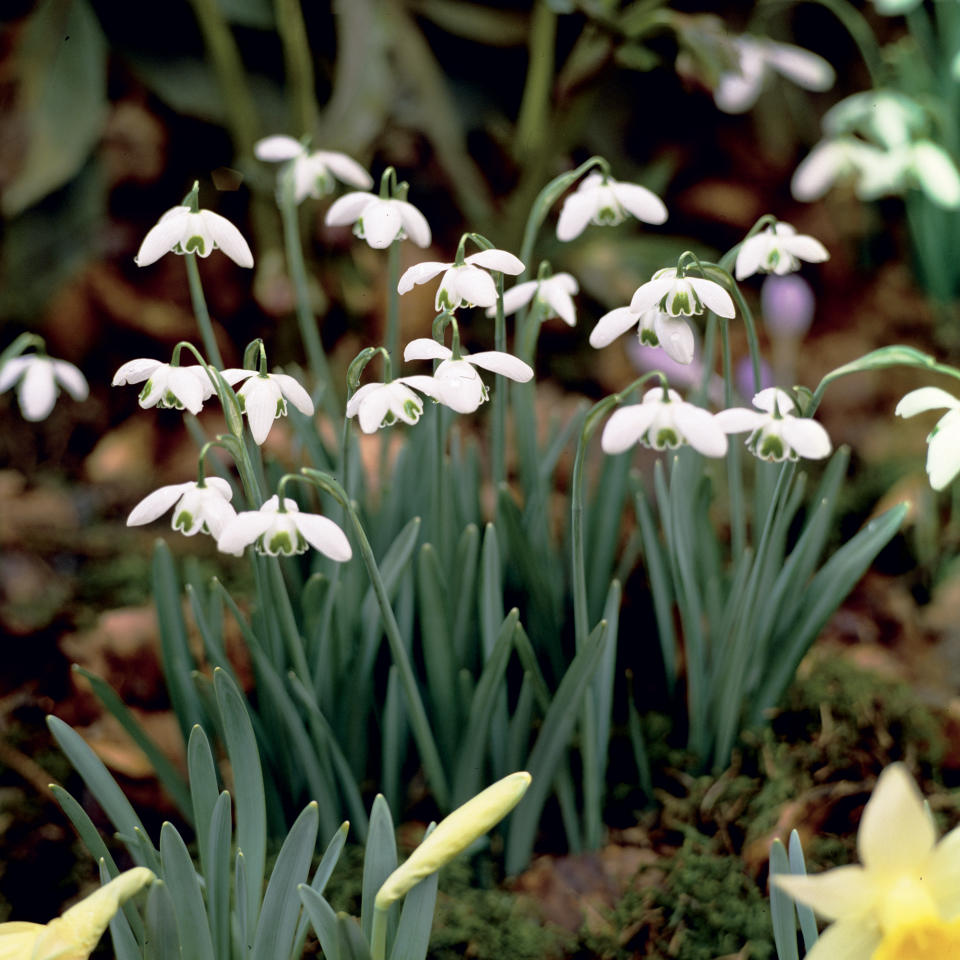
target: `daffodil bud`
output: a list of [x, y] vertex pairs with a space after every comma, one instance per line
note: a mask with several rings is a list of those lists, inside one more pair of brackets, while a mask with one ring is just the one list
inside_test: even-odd
[[523, 796], [532, 779], [528, 772], [516, 772], [493, 784], [443, 819], [433, 831], [403, 864], [389, 875], [375, 897], [377, 911], [385, 911], [422, 880], [439, 870], [487, 832], [510, 812]]

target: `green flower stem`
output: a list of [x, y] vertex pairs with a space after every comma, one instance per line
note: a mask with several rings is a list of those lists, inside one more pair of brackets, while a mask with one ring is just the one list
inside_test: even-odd
[[385, 960], [386, 954], [386, 944], [389, 914], [389, 907], [384, 909], [375, 905], [371, 935], [370, 951], [372, 960]]
[[309, 45], [300, 0], [276, 0], [275, 4], [277, 27], [283, 49], [287, 83], [292, 99], [291, 109], [295, 129], [311, 134], [315, 131], [317, 123], [317, 106], [314, 91], [315, 85], [312, 54]]
[[284, 231], [284, 238], [288, 264], [296, 295], [296, 313], [301, 336], [310, 369], [315, 382], [323, 385], [323, 401], [332, 419], [338, 420], [342, 413], [338, 405], [329, 367], [322, 345], [316, 319], [311, 308], [308, 281], [301, 239], [298, 209], [295, 200], [291, 178], [286, 177], [280, 189], [280, 207]]
[[557, 16], [545, 0], [537, 0], [534, 7], [530, 32], [528, 66], [525, 84], [514, 137], [515, 155], [522, 160], [532, 155], [540, 144], [547, 138], [549, 122], [550, 102], [550, 92], [554, 77]]
[[45, 341], [38, 335], [28, 332], [24, 332], [17, 336], [0, 354], [0, 368], [10, 360], [18, 356], [31, 347], [35, 349], [37, 353], [45, 353]]
[[[501, 378], [493, 397], [491, 470], [493, 489], [497, 491], [506, 478], [505, 456], [507, 395], [509, 390], [507, 378]], [[498, 272], [496, 276], [497, 296], [495, 320], [495, 350], [506, 353], [506, 329], [503, 303], [504, 285], [504, 275]]]
[[[718, 264], [703, 262], [699, 264], [704, 277], [720, 284], [731, 294], [743, 320], [749, 349], [755, 390], [759, 391], [761, 387], [761, 357], [756, 327], [752, 312], [730, 272], [723, 264], [729, 254]], [[753, 232], [759, 229], [764, 218], [761, 218]], [[730, 398], [725, 402], [730, 406]]]
[[210, 363], [223, 370], [224, 365], [222, 357], [218, 349], [204, 295], [195, 254], [191, 252], [184, 255], [186, 266], [192, 305], [207, 357]]
[[399, 309], [399, 296], [398, 289], [400, 258], [400, 249], [402, 241], [394, 240], [390, 245], [388, 252], [387, 322], [386, 329], [385, 345], [393, 362], [399, 364], [401, 359], [399, 355], [400, 346]]
[[343, 487], [331, 475], [309, 468], [302, 468], [302, 475], [321, 489], [327, 491], [344, 507], [351, 521], [363, 561], [367, 569], [381, 612], [384, 630], [389, 644], [393, 661], [397, 667], [406, 696], [413, 734], [419, 748], [425, 771], [438, 805], [442, 809], [448, 809], [450, 796], [447, 780], [408, 655], [370, 544], [353, 503], [349, 500]]
[[[746, 524], [743, 498], [740, 444], [729, 444], [726, 458], [727, 462], [731, 522], [732, 556], [736, 558], [742, 555], [746, 543]], [[725, 318], [720, 318], [723, 372], [724, 380], [724, 408], [730, 408], [733, 404], [733, 379], [729, 338], [729, 321]]]

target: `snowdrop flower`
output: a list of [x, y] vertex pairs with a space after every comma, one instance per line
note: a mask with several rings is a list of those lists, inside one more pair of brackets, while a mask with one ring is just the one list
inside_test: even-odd
[[463, 303], [467, 306], [493, 307], [497, 299], [497, 287], [487, 270], [491, 270], [515, 276], [523, 272], [524, 264], [510, 252], [497, 249], [487, 249], [466, 257], [461, 264], [426, 261], [412, 266], [401, 276], [398, 285], [398, 293], [402, 295], [410, 291], [414, 286], [429, 281], [445, 270], [435, 298], [435, 307], [438, 312], [445, 309], [451, 311]]
[[746, 112], [755, 104], [770, 73], [779, 73], [806, 90], [823, 91], [832, 87], [836, 73], [826, 60], [810, 51], [790, 44], [780, 43], [762, 37], [742, 35], [729, 38], [737, 60], [737, 69], [722, 73], [714, 90], [714, 97], [717, 107], [727, 113], [734, 114]]
[[287, 415], [287, 401], [291, 402], [301, 413], [311, 417], [314, 412], [314, 405], [308, 393], [296, 379], [284, 374], [259, 373], [255, 370], [233, 368], [222, 371], [223, 379], [232, 386], [247, 380], [237, 393], [242, 411], [246, 413], [251, 433], [256, 443], [261, 446], [266, 439], [275, 419]]
[[0, 922], [0, 956], [13, 960], [87, 960], [120, 906], [156, 879], [152, 871], [144, 867], [135, 867], [122, 873], [46, 924], [18, 921]]
[[599, 225], [616, 225], [622, 222], [629, 214], [646, 223], [661, 224], [667, 219], [667, 210], [662, 200], [646, 188], [636, 184], [620, 182], [599, 172], [594, 172], [585, 177], [576, 191], [566, 197], [562, 206], [557, 225], [557, 238], [561, 241], [568, 241], [578, 237], [590, 222]]
[[690, 325], [682, 318], [670, 316], [654, 306], [639, 313], [629, 306], [617, 308], [601, 317], [589, 337], [590, 346], [602, 349], [633, 326], [638, 326], [638, 340], [644, 346], [661, 347], [670, 359], [680, 364], [690, 364], [694, 358], [695, 338]]
[[952, 482], [960, 470], [960, 400], [944, 390], [934, 387], [923, 387], [909, 393], [901, 399], [895, 410], [896, 415], [906, 418], [934, 409], [946, 408], [948, 412], [941, 418], [927, 437], [928, 449], [926, 468], [931, 486], [937, 490], [942, 490]]
[[824, 114], [822, 125], [826, 135], [831, 136], [858, 133], [888, 149], [907, 144], [926, 129], [928, 122], [928, 115], [918, 102], [896, 90], [872, 90], [852, 94], [834, 105]]
[[357, 417], [363, 432], [368, 434], [376, 432], [379, 428], [389, 426], [399, 420], [411, 425], [418, 423], [423, 411], [423, 400], [400, 380], [387, 383], [369, 383], [359, 387], [349, 400], [346, 407], [347, 418]]
[[137, 265], [143, 267], [155, 262], [168, 252], [179, 254], [193, 253], [205, 258], [217, 247], [241, 267], [252, 268], [254, 263], [252, 253], [246, 241], [238, 229], [223, 216], [207, 210], [193, 209], [189, 206], [179, 205], [168, 210], [145, 237], [135, 258]]
[[921, 795], [903, 764], [894, 763], [883, 770], [862, 815], [856, 841], [862, 865], [846, 865], [812, 876], [778, 874], [773, 881], [798, 902], [808, 905], [831, 923], [807, 955], [807, 960], [826, 960], [841, 956], [850, 960], [939, 960], [960, 955], [960, 832], [956, 828], [937, 842], [933, 820], [924, 807]]
[[721, 411], [715, 416], [719, 425], [727, 434], [751, 431], [745, 445], [760, 459], [770, 461], [795, 460], [799, 457], [810, 459], [822, 459], [829, 455], [832, 448], [829, 437], [822, 425], [811, 419], [794, 416], [795, 403], [786, 392], [774, 386], [757, 392], [752, 401], [757, 410], [734, 408]]
[[431, 230], [423, 214], [409, 202], [395, 199], [383, 198], [368, 192], [350, 192], [334, 201], [326, 213], [325, 222], [328, 226], [354, 225], [354, 234], [367, 242], [370, 247], [378, 249], [389, 247], [395, 240], [409, 237], [418, 247], [425, 248], [431, 243]]
[[194, 414], [199, 413], [204, 402], [217, 392], [205, 368], [198, 364], [187, 366], [176, 366], [147, 358], [141, 358], [126, 362], [116, 372], [112, 381], [113, 386], [146, 382], [139, 395], [139, 405], [145, 409], [155, 406], [180, 410], [185, 409]]
[[807, 202], [821, 199], [836, 181], [853, 177], [859, 179], [866, 170], [879, 171], [885, 164], [885, 152], [873, 145], [849, 136], [821, 140], [799, 164], [791, 180], [791, 193], [798, 200]]
[[873, 0], [874, 6], [878, 14], [887, 16], [891, 16], [909, 13], [921, 4], [923, 0]]
[[61, 386], [76, 400], [81, 401], [87, 399], [89, 388], [86, 380], [77, 366], [65, 361], [52, 359], [43, 354], [32, 353], [18, 355], [7, 361], [0, 369], [0, 393], [18, 384], [17, 393], [21, 413], [26, 420], [37, 421], [45, 419], [52, 411]]
[[291, 162], [290, 173], [292, 177], [295, 203], [299, 204], [308, 196], [318, 199], [334, 189], [334, 178], [360, 189], [368, 189], [373, 186], [373, 179], [361, 165], [344, 153], [333, 151], [309, 151], [305, 145], [291, 137], [283, 135], [273, 135], [260, 140], [254, 146], [254, 154], [258, 159], [268, 162]]
[[677, 267], [659, 269], [649, 281], [636, 290], [631, 301], [630, 308], [635, 314], [641, 314], [655, 306], [661, 311], [672, 317], [702, 313], [705, 307], [722, 317], [731, 318], [735, 316], [734, 303], [728, 292], [718, 282], [690, 275], [678, 275]]
[[256, 543], [256, 552], [272, 556], [289, 556], [304, 553], [310, 545], [335, 561], [344, 562], [352, 557], [352, 550], [344, 532], [335, 522], [321, 515], [300, 512], [297, 503], [286, 497], [281, 508], [278, 495], [274, 495], [257, 510], [241, 512], [227, 525], [218, 538], [217, 546], [220, 551], [240, 556], [248, 545]]
[[172, 529], [178, 530], [187, 536], [192, 536], [201, 531], [218, 538], [230, 520], [235, 519], [236, 513], [230, 503], [232, 491], [228, 482], [218, 477], [209, 477], [200, 482], [193, 481], [161, 487], [147, 496], [134, 507], [127, 519], [127, 526], [143, 525], [153, 521], [173, 506]]
[[[510, 315], [534, 300], [543, 306], [544, 311], [543, 320], [557, 316], [571, 327], [576, 325], [576, 311], [572, 296], [579, 291], [578, 283], [570, 273], [561, 272], [541, 280], [527, 281], [514, 286], [504, 294], [504, 315]], [[495, 315], [496, 307], [492, 306], [487, 311], [487, 315], [491, 317]]]
[[797, 234], [795, 228], [784, 222], [776, 222], [743, 241], [737, 256], [735, 268], [735, 278], [739, 281], [758, 272], [782, 275], [798, 271], [801, 260], [817, 264], [829, 259], [829, 253], [821, 242], [810, 236]]
[[528, 382], [535, 374], [530, 366], [515, 356], [499, 351], [486, 351], [454, 358], [451, 349], [429, 338], [419, 338], [408, 343], [404, 351], [404, 361], [438, 359], [442, 361], [431, 376], [417, 375], [399, 378], [398, 382], [411, 386], [459, 413], [473, 413], [489, 396], [489, 392], [475, 368], [479, 367], [504, 376], [518, 382]]
[[609, 454], [622, 453], [636, 443], [658, 450], [671, 449], [687, 444], [705, 456], [717, 458], [726, 455], [728, 444], [726, 434], [716, 422], [716, 417], [705, 410], [683, 400], [675, 390], [656, 387], [645, 393], [641, 403], [622, 407], [613, 413], [604, 428], [601, 438], [602, 449]]

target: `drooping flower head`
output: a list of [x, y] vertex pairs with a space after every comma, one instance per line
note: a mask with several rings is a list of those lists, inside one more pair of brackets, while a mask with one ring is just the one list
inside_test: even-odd
[[809, 418], [795, 416], [796, 405], [790, 395], [776, 386], [759, 391], [753, 398], [753, 404], [758, 409], [732, 408], [721, 411], [716, 415], [717, 423], [728, 434], [751, 432], [745, 444], [758, 459], [772, 461], [795, 460], [801, 457], [808, 459], [823, 459], [831, 453], [832, 445], [826, 430], [817, 422]]
[[863, 812], [857, 836], [857, 848], [862, 865], [846, 865], [812, 876], [777, 874], [773, 881], [799, 903], [805, 903], [831, 923], [807, 955], [807, 960], [829, 960], [841, 956], [849, 960], [945, 960], [960, 955], [960, 829], [954, 829], [937, 843], [934, 825], [915, 784], [903, 764], [897, 762], [884, 769]]
[[960, 471], [960, 400], [938, 387], [924, 387], [910, 392], [901, 399], [895, 410], [896, 415], [907, 418], [929, 410], [946, 408], [948, 412], [942, 416], [927, 437], [928, 449], [926, 468], [931, 486], [937, 490], [945, 489], [954, 479]]
[[452, 311], [462, 304], [468, 306], [493, 307], [497, 299], [497, 287], [487, 270], [515, 276], [523, 272], [525, 266], [517, 257], [505, 250], [487, 249], [465, 257], [458, 262], [450, 263], [427, 261], [412, 266], [401, 276], [398, 285], [398, 293], [402, 295], [410, 291], [416, 285], [430, 281], [440, 273], [444, 274], [435, 296], [435, 306], [438, 312], [444, 310]]
[[410, 425], [417, 424], [423, 412], [423, 400], [400, 380], [391, 382], [369, 383], [360, 386], [351, 396], [346, 407], [346, 416], [350, 418], [357, 417], [363, 432], [368, 434], [376, 432], [380, 428], [389, 426], [400, 420]]
[[219, 248], [241, 267], [253, 268], [253, 256], [248, 244], [238, 229], [226, 218], [211, 211], [200, 209], [198, 205], [198, 183], [182, 204], [168, 209], [145, 237], [135, 258], [137, 265], [142, 267], [151, 264], [168, 252], [173, 252], [179, 255], [194, 253], [201, 257], [207, 257], [215, 249]]
[[204, 367], [198, 364], [186, 366], [174, 365], [148, 358], [139, 358], [125, 363], [116, 371], [112, 381], [113, 386], [146, 382], [139, 396], [139, 405], [145, 409], [157, 406], [161, 408], [185, 409], [194, 414], [199, 413], [204, 402], [216, 392], [209, 375]]
[[151, 493], [134, 507], [127, 519], [127, 526], [140, 526], [151, 522], [173, 507], [172, 528], [190, 537], [201, 531], [218, 538], [228, 524], [237, 515], [230, 503], [232, 497], [232, 489], [227, 481], [218, 477], [207, 477], [202, 483], [194, 481], [164, 486]]
[[18, 355], [4, 362], [0, 368], [0, 394], [16, 384], [18, 401], [22, 415], [27, 421], [43, 421], [52, 411], [61, 386], [77, 401], [85, 400], [89, 392], [87, 381], [80, 370], [72, 363], [51, 358], [40, 352]]
[[662, 348], [669, 358], [679, 364], [691, 364], [694, 358], [695, 336], [688, 322], [680, 317], [671, 316], [655, 306], [638, 313], [631, 306], [615, 308], [600, 318], [590, 335], [589, 342], [595, 348], [603, 348], [632, 327], [637, 325], [639, 342], [645, 346]]
[[637, 443], [656, 450], [671, 449], [688, 444], [705, 456], [716, 458], [726, 455], [728, 444], [726, 434], [716, 421], [716, 417], [706, 410], [683, 400], [676, 391], [660, 386], [647, 391], [644, 395], [641, 403], [621, 407], [613, 413], [604, 428], [601, 438], [602, 449], [609, 454], [622, 453]]
[[598, 225], [617, 225], [631, 215], [644, 222], [652, 224], [662, 224], [667, 218], [667, 210], [663, 202], [651, 191], [641, 185], [617, 181], [605, 173], [594, 172], [587, 175], [581, 182], [576, 191], [566, 197], [562, 206], [557, 226], [557, 238], [562, 241], [569, 241], [580, 235], [589, 222]]
[[314, 404], [308, 393], [296, 379], [286, 374], [259, 372], [255, 370], [234, 368], [222, 371], [223, 379], [232, 386], [245, 381], [237, 393], [242, 411], [246, 414], [251, 433], [256, 443], [261, 446], [265, 441], [276, 418], [287, 416], [287, 402], [292, 403], [296, 409], [308, 417], [314, 414]]
[[811, 236], [798, 234], [792, 225], [778, 221], [744, 240], [737, 255], [735, 270], [735, 278], [739, 281], [759, 272], [782, 275], [794, 272], [799, 269], [801, 260], [813, 263], [829, 260], [829, 253], [821, 242]]
[[[541, 279], [523, 282], [514, 286], [504, 293], [504, 315], [512, 314], [533, 301], [541, 305], [543, 319], [549, 319], [555, 316], [559, 317], [569, 326], [576, 326], [576, 310], [573, 297], [579, 290], [578, 282], [570, 273], [562, 272]], [[495, 313], [495, 307], [491, 306], [487, 311], [487, 315], [492, 317]]]
[[722, 317], [731, 318], [735, 316], [735, 307], [730, 295], [720, 283], [704, 278], [680, 272], [675, 266], [657, 270], [650, 280], [636, 289], [629, 308], [635, 313], [640, 314], [654, 307], [672, 317], [701, 314], [705, 307]]
[[304, 553], [310, 545], [335, 561], [344, 562], [351, 558], [352, 550], [344, 532], [333, 520], [317, 514], [301, 512], [295, 500], [285, 497], [282, 508], [276, 493], [257, 510], [240, 512], [225, 528], [218, 538], [217, 546], [220, 551], [239, 556], [249, 544], [255, 544], [258, 553], [273, 556], [289, 556]]
[[373, 187], [373, 179], [362, 166], [346, 154], [335, 151], [310, 151], [307, 146], [291, 137], [283, 135], [272, 135], [258, 141], [254, 146], [254, 154], [260, 160], [270, 162], [289, 163], [289, 174], [292, 178], [294, 200], [298, 205], [308, 196], [318, 199], [334, 190], [336, 179], [363, 190]]

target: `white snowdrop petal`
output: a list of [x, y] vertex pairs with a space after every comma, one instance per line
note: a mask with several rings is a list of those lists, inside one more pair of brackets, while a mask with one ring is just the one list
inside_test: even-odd
[[768, 41], [764, 46], [766, 60], [780, 73], [804, 89], [819, 92], [830, 89], [836, 78], [835, 71], [829, 62], [822, 57], [806, 49], [790, 44]]
[[600, 318], [589, 337], [589, 344], [598, 349], [606, 346], [629, 329], [639, 323], [640, 315], [630, 307], [619, 307], [607, 313]]
[[244, 368], [230, 368], [220, 371], [221, 375], [228, 385], [233, 386], [253, 376], [257, 375], [258, 371]]
[[807, 459], [822, 459], [830, 455], [832, 445], [829, 436], [822, 425], [812, 419], [788, 416], [782, 420], [782, 436], [797, 454]]
[[574, 276], [566, 272], [562, 272], [553, 275], [547, 282], [552, 286], [554, 285], [572, 295], [579, 293], [579, 285]]
[[639, 287], [633, 295], [629, 308], [634, 313], [638, 315], [659, 304], [663, 298], [673, 288], [676, 278], [672, 273], [668, 275], [654, 278]]
[[39, 421], [45, 419], [53, 409], [56, 400], [57, 392], [51, 360], [44, 358], [36, 358], [27, 368], [19, 384], [18, 391], [18, 399], [22, 414], [28, 421]]
[[325, 215], [324, 221], [327, 226], [342, 226], [351, 224], [364, 215], [366, 208], [379, 200], [376, 196], [368, 192], [350, 192], [340, 197], [331, 204]]
[[791, 192], [797, 200], [808, 202], [817, 200], [824, 196], [846, 165], [846, 159], [843, 146], [835, 141], [824, 140], [815, 145], [811, 151], [801, 162], [795, 171], [791, 180]]
[[533, 378], [535, 372], [528, 364], [513, 355], [498, 351], [485, 351], [468, 355], [462, 358], [469, 363], [519, 382], [527, 382]]
[[[204, 397], [203, 387], [196, 375], [190, 372], [190, 368], [174, 367], [169, 367], [167, 371], [166, 387], [183, 405], [185, 409], [194, 414], [201, 410]], [[159, 397], [156, 402], [163, 398]]]
[[400, 278], [397, 290], [402, 295], [410, 291], [416, 285], [429, 281], [451, 266], [451, 264], [434, 261], [425, 261], [414, 265], [407, 269]]
[[691, 364], [694, 358], [695, 346], [695, 339], [693, 331], [688, 322], [680, 317], [672, 317], [657, 310], [654, 320], [654, 329], [661, 346], [666, 354], [674, 361], [681, 364]]
[[252, 268], [254, 264], [253, 256], [248, 244], [239, 230], [231, 221], [220, 215], [208, 210], [201, 210], [199, 214], [206, 228], [216, 245], [229, 257], [241, 267]]
[[15, 357], [7, 361], [0, 369], [0, 392], [7, 390], [19, 379], [30, 364], [34, 355], [30, 354]]
[[436, 400], [441, 400], [442, 388], [434, 376], [422, 375], [412, 375], [400, 378], [394, 382], [405, 384], [427, 395]]
[[558, 317], [571, 327], [576, 326], [576, 309], [573, 299], [567, 291], [556, 286], [552, 286], [541, 294]]
[[660, 408], [659, 402], [646, 402], [623, 407], [615, 411], [605, 425], [601, 438], [601, 447], [607, 454], [620, 454], [636, 443], [653, 422]]
[[207, 497], [204, 501], [204, 505], [201, 519], [206, 525], [211, 535], [217, 539], [237, 515], [230, 503], [219, 497]]
[[668, 214], [666, 206], [656, 194], [641, 185], [610, 180], [608, 185], [619, 203], [637, 219], [650, 224], [662, 224], [667, 218]]
[[940, 206], [949, 209], [954, 209], [960, 206], [960, 175], [948, 153], [936, 144], [929, 141], [921, 141], [913, 145], [911, 155], [913, 170], [921, 188], [931, 201]]
[[807, 235], [797, 235], [778, 241], [780, 247], [798, 259], [811, 263], [819, 263], [830, 259], [830, 254], [824, 245], [814, 237]]
[[423, 412], [423, 402], [421, 398], [406, 386], [395, 382], [387, 385], [391, 398], [391, 409], [398, 418], [411, 425], [416, 424]]
[[183, 483], [164, 486], [154, 491], [141, 500], [132, 510], [127, 518], [126, 525], [131, 526], [143, 525], [154, 521], [168, 510], [188, 491], [195, 488], [196, 484], [190, 481]]
[[936, 387], [924, 387], [910, 392], [902, 398], [895, 409], [895, 414], [902, 417], [909, 418], [919, 413], [934, 409], [946, 408], [955, 409], [960, 408], [960, 400], [943, 389]]
[[928, 451], [926, 467], [931, 485], [935, 490], [942, 490], [953, 480], [960, 469], [960, 410], [953, 409], [940, 420], [928, 438]]
[[714, 89], [713, 94], [716, 106], [722, 111], [729, 114], [739, 114], [748, 111], [756, 102], [762, 89], [763, 81], [763, 76], [762, 72], [752, 76], [747, 76], [739, 72], [729, 71], [722, 73]]
[[719, 316], [732, 319], [736, 314], [734, 303], [729, 293], [718, 283], [702, 278], [687, 276], [686, 279], [691, 285], [704, 305]]
[[258, 376], [247, 383], [241, 392], [251, 434], [258, 446], [264, 443], [276, 418], [278, 401], [282, 398], [280, 388], [269, 380]]
[[373, 382], [362, 385], [352, 394], [347, 402], [345, 413], [348, 418], [355, 417], [361, 405], [366, 397], [384, 386], [382, 383], [377, 383]]
[[390, 396], [384, 385], [379, 385], [380, 389], [367, 395], [359, 408], [359, 423], [363, 432], [369, 434], [376, 432], [380, 427], [390, 407]]
[[342, 152], [330, 151], [317, 151], [310, 155], [321, 161], [339, 179], [343, 182], [362, 189], [368, 189], [373, 186], [373, 179], [365, 168], [355, 160]]
[[590, 190], [581, 189], [567, 196], [562, 206], [558, 220], [556, 234], [559, 241], [566, 242], [572, 240], [581, 234], [596, 212], [597, 207], [596, 196], [594, 192]]
[[68, 392], [77, 401], [85, 400], [89, 393], [89, 386], [83, 374], [74, 364], [60, 360], [52, 360], [54, 374], [57, 380]]
[[228, 481], [220, 477], [206, 477], [204, 481], [207, 487], [215, 491], [218, 496], [228, 502], [232, 500], [233, 490]]
[[362, 214], [364, 237], [369, 246], [375, 249], [383, 249], [389, 247], [396, 239], [403, 228], [403, 221], [399, 210], [396, 206], [397, 201], [376, 201], [368, 206]]
[[305, 152], [302, 144], [292, 137], [285, 135], [272, 135], [257, 141], [254, 145], [254, 155], [263, 162], [283, 162], [294, 158]]
[[416, 338], [408, 343], [404, 349], [403, 357], [405, 361], [433, 359], [448, 360], [452, 355], [450, 348], [430, 338]]
[[514, 255], [505, 250], [495, 249], [488, 249], [471, 255], [465, 258], [466, 263], [489, 270], [495, 271], [514, 276], [522, 274], [526, 266]]
[[148, 379], [159, 367], [164, 366], [160, 361], [147, 358], [139, 358], [125, 362], [115, 373], [112, 380], [112, 386], [138, 383]]
[[403, 227], [407, 235], [417, 246], [424, 248], [430, 245], [432, 236], [430, 227], [426, 219], [418, 209], [408, 202], [404, 201], [393, 201], [399, 212]]
[[245, 548], [256, 541], [272, 524], [275, 514], [270, 512], [264, 512], [262, 508], [256, 511], [245, 511], [237, 514], [235, 518], [228, 523], [217, 539], [217, 547], [220, 551], [238, 556], [242, 554]]
[[311, 546], [332, 559], [339, 562], [348, 561], [352, 556], [352, 550], [349, 542], [343, 530], [334, 522], [328, 518], [320, 515], [307, 513], [298, 513], [293, 516], [295, 526]]
[[[512, 287], [505, 291], [503, 299], [504, 315], [509, 315], [517, 311], [531, 301], [538, 287], [538, 281], [525, 281]], [[487, 316], [493, 317], [497, 311], [495, 305], [487, 309]]]
[[142, 242], [134, 261], [138, 266], [143, 267], [154, 263], [181, 241], [185, 228], [189, 222], [190, 213], [189, 208], [182, 206], [169, 209], [150, 230]]
[[315, 411], [313, 402], [308, 392], [294, 377], [284, 374], [271, 374], [271, 380], [277, 384], [283, 396], [299, 411], [305, 415], [312, 416]]
[[709, 412], [689, 403], [684, 402], [674, 405], [673, 414], [674, 420], [688, 444], [705, 456], [714, 458], [726, 455], [728, 444], [726, 433]]
[[732, 434], [752, 431], [765, 425], [770, 420], [769, 416], [763, 413], [745, 408], [730, 408], [719, 412], [715, 416], [715, 421], [725, 433]]
[[779, 387], [768, 387], [756, 393], [752, 399], [753, 406], [767, 413], [773, 413], [775, 405], [780, 414], [790, 413], [797, 408], [791, 396]]
[[469, 265], [465, 265], [456, 269], [456, 290], [460, 298], [467, 303], [482, 307], [488, 307], [495, 306], [497, 298], [496, 286], [490, 274], [480, 268]]
[[746, 239], [742, 243], [736, 259], [735, 268], [735, 277], [738, 281], [753, 275], [761, 266], [766, 257], [767, 241], [762, 232]]

